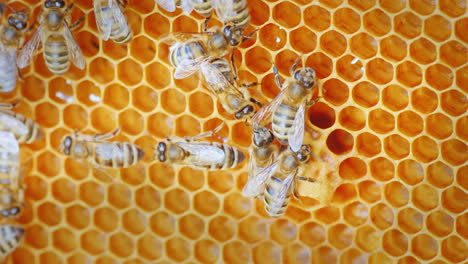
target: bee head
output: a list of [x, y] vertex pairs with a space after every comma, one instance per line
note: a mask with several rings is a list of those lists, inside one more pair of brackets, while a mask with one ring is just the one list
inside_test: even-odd
[[296, 154], [297, 159], [301, 162], [307, 162], [310, 156], [310, 146], [305, 144], [301, 146], [301, 148]]
[[240, 44], [243, 37], [242, 36], [242, 29], [231, 25], [226, 25], [223, 30], [225, 38], [226, 38], [231, 46], [237, 46]]
[[160, 162], [165, 162], [166, 160], [166, 156], [167, 146], [165, 142], [160, 142], [157, 146], [156, 153], [157, 157]]
[[274, 137], [270, 130], [267, 129], [263, 127], [262, 127], [254, 130], [254, 132], [253, 141], [255, 145], [261, 147], [272, 143], [274, 139]]
[[45, 4], [44, 4], [46, 8], [64, 8], [65, 6], [65, 1], [61, 0], [49, 0], [45, 1]]
[[15, 206], [8, 209], [5, 209], [1, 211], [1, 215], [4, 217], [8, 217], [15, 216], [19, 214], [21, 210], [21, 208], [17, 206]]
[[63, 140], [61, 146], [60, 145], [60, 150], [66, 155], [70, 155], [71, 151], [72, 144], [73, 140], [71, 136], [66, 136]]
[[306, 67], [298, 70], [294, 73], [294, 77], [297, 82], [303, 86], [307, 88], [310, 88], [314, 86], [315, 82], [315, 72], [312, 68], [308, 67]]
[[253, 112], [254, 111], [254, 107], [253, 106], [249, 104], [242, 108], [241, 110], [236, 113], [235, 114], [235, 118], [238, 119], [242, 119], [242, 118], [250, 116]]
[[28, 14], [24, 12], [15, 12], [8, 17], [8, 24], [18, 30], [22, 30], [26, 29], [27, 26]]

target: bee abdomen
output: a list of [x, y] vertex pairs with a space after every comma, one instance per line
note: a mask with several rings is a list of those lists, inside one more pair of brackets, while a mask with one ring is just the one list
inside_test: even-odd
[[287, 195], [284, 199], [278, 198], [278, 193], [276, 189], [277, 188], [279, 183], [274, 180], [275, 176], [272, 176], [267, 182], [265, 186], [264, 197], [264, 203], [265, 209], [268, 214], [273, 217], [277, 217], [283, 215], [286, 209], [289, 202], [289, 192]]
[[193, 7], [196, 12], [202, 16], [206, 17], [210, 17], [212, 13], [213, 9], [213, 5], [212, 0], [191, 0], [192, 2]]
[[225, 23], [232, 22], [237, 27], [241, 28], [245, 28], [249, 25], [250, 21], [250, 17], [249, 10], [247, 7], [247, 1], [245, 0], [233, 0], [235, 1], [233, 9], [236, 14], [236, 15], [228, 19]]
[[125, 142], [108, 142], [107, 144], [113, 144], [113, 146], [105, 151], [112, 151], [112, 153], [96, 153], [94, 160], [95, 163], [104, 167], [113, 168], [127, 168], [132, 166], [138, 163], [138, 161], [142, 159], [144, 155], [143, 151], [135, 145]]
[[222, 147], [224, 151], [225, 155], [224, 163], [219, 165], [222, 165], [215, 169], [228, 169], [236, 167], [239, 164], [245, 159], [245, 155], [239, 150], [236, 148], [226, 144], [222, 144]]
[[0, 257], [3, 257], [7, 255], [11, 252], [19, 245], [20, 241], [24, 235], [24, 229], [20, 227], [11, 225], [4, 225], [0, 226], [0, 253], [1, 251]]
[[133, 35], [133, 34], [128, 24], [114, 24], [112, 27], [110, 39], [111, 38], [114, 42], [122, 44], [127, 43], [132, 39]]
[[61, 35], [56, 34], [48, 37], [45, 42], [44, 49], [44, 57], [46, 64], [50, 71], [56, 74], [62, 74], [68, 71], [70, 64], [69, 53], [65, 38]]
[[285, 104], [280, 104], [276, 110], [273, 115], [272, 126], [272, 130], [275, 137], [282, 143], [288, 142], [289, 135], [291, 132], [297, 110], [297, 108], [289, 106]]
[[191, 42], [175, 44], [175, 45], [179, 45], [173, 49], [171, 49], [171, 52], [169, 56], [171, 64], [175, 67], [179, 67], [178, 66], [182, 61], [187, 60], [193, 60], [200, 57], [206, 57], [207, 55], [206, 49], [204, 45], [201, 41], [193, 41]]
[[16, 62], [9, 56], [7, 56], [3, 55], [5, 56], [0, 56], [0, 92], [9, 92], [13, 90], [15, 88], [16, 84], [16, 76], [15, 71], [17, 70], [16, 67]]
[[22, 143], [23, 142], [28, 144], [43, 137], [43, 134], [41, 130], [37, 124], [33, 121], [29, 119], [27, 119], [23, 116], [19, 114], [16, 114], [16, 117], [24, 123], [28, 129], [28, 133], [18, 139], [18, 142]]

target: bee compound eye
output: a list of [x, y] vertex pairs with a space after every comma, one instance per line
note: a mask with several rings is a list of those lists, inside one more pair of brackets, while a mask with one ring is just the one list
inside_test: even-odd
[[3, 217], [8, 217], [9, 216], [9, 212], [5, 210], [3, 210], [2, 209], [1, 214]]

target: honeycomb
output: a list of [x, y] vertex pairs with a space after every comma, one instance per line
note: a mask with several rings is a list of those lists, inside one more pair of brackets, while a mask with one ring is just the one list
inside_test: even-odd
[[[149, 153], [157, 141], [167, 136], [192, 136], [225, 123], [218, 135], [246, 152], [251, 141], [251, 128], [226, 113], [207, 90], [203, 89], [196, 76], [181, 80], [172, 79], [173, 69], [167, 60], [168, 46], [157, 41], [162, 34], [175, 31], [198, 32], [204, 19], [195, 13], [187, 17], [179, 10], [174, 13], [165, 12], [151, 0], [129, 0], [126, 13], [135, 36], [129, 46], [99, 40], [90, 0], [75, 0], [73, 21], [84, 15], [85, 23], [73, 32], [88, 62], [85, 71], [73, 67], [63, 76], [56, 76], [48, 72], [41, 54], [23, 73], [23, 79], [13, 92], [1, 95], [2, 101], [22, 100], [15, 111], [37, 121], [46, 133], [45, 138], [21, 149], [32, 155], [31, 169], [26, 176], [26, 208], [17, 222], [27, 229], [22, 245], [8, 257], [6, 263], [70, 264], [151, 263], [380, 263], [463, 263], [468, 257], [468, 162], [468, 104], [468, 22], [466, 1], [462, 0], [310, 0], [276, 1], [248, 0], [252, 18], [247, 32], [260, 28], [256, 38], [247, 41], [234, 53], [242, 81], [262, 83], [251, 91], [262, 103], [271, 100], [278, 92], [271, 68], [274, 61], [284, 79], [289, 77], [289, 69], [299, 55], [305, 64], [316, 70], [323, 98], [308, 110], [306, 124], [307, 138], [323, 161], [314, 161], [306, 176], [315, 177], [320, 164], [329, 164], [329, 177], [334, 182], [319, 181], [317, 186], [300, 185], [301, 201], [292, 200], [283, 218], [271, 219], [264, 212], [262, 201], [244, 198], [240, 193], [247, 178], [247, 165], [231, 171], [209, 172], [153, 162], [148, 154], [136, 167], [104, 173], [59, 154], [58, 147], [60, 137], [76, 129], [88, 133], [109, 131], [121, 126], [122, 132], [114, 140], [133, 142]], [[40, 0], [13, 1], [13, 8], [32, 7], [35, 19], [40, 9]], [[209, 25], [220, 25], [215, 18]]]

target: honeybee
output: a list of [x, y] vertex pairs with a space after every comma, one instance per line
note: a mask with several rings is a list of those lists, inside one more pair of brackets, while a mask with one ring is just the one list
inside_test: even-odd
[[4, 23], [0, 27], [0, 92], [11, 92], [16, 86], [16, 80], [18, 75], [17, 60], [17, 50], [23, 42], [24, 38], [24, 33], [27, 29], [28, 13], [21, 11], [15, 11], [10, 14]]
[[277, 146], [273, 143], [274, 139], [274, 136], [270, 130], [264, 127], [253, 128], [253, 145], [251, 146], [250, 153], [248, 176], [248, 181], [244, 187], [242, 192], [244, 196], [252, 197], [256, 197], [261, 195], [263, 191], [264, 185], [266, 181], [264, 177], [268, 177], [268, 174], [260, 172], [271, 165], [275, 160], [278, 150]]
[[310, 155], [310, 145], [302, 145], [299, 151], [295, 152], [290, 149], [283, 151], [279, 156], [277, 161], [260, 172], [259, 179], [265, 179], [265, 187], [263, 197], [265, 209], [268, 214], [273, 217], [281, 216], [285, 211], [292, 193], [296, 197], [297, 197], [294, 192], [296, 180], [301, 180], [315, 182], [312, 179], [300, 176], [298, 176], [299, 170], [309, 161]]
[[14, 135], [10, 132], [0, 131], [0, 214], [4, 217], [17, 217], [24, 205], [24, 190], [22, 186], [20, 174], [19, 145]]
[[24, 235], [24, 230], [22, 227], [6, 224], [8, 225], [0, 225], [0, 259], [4, 258], [14, 250], [16, 249], [16, 248], [20, 243]]
[[217, 14], [221, 21], [225, 24], [231, 23], [235, 26], [243, 29], [249, 26], [250, 21], [250, 17], [249, 10], [247, 6], [247, 0], [213, 0], [213, 4]]
[[5, 131], [10, 132], [14, 134], [16, 139], [19, 143], [25, 143], [29, 144], [36, 140], [43, 138], [43, 133], [37, 124], [33, 121], [24, 117], [23, 115], [10, 111], [16, 104], [8, 104], [0, 103], [0, 131]]
[[234, 147], [223, 143], [197, 141], [198, 139], [211, 136], [222, 128], [222, 125], [212, 131], [203, 133], [202, 133], [194, 137], [186, 137], [185, 141], [179, 140], [173, 141], [168, 138], [165, 140], [158, 143], [156, 149], [155, 154], [160, 162], [168, 162], [174, 164], [186, 165], [195, 168], [213, 170], [222, 170], [234, 168], [244, 160], [245, 156], [241, 151]]
[[206, 29], [208, 22], [211, 17], [213, 9], [213, 0], [155, 0], [161, 7], [167, 11], [171, 12], [175, 12], [176, 7], [180, 7], [185, 14], [190, 14], [194, 10], [202, 16], [206, 18], [204, 25], [204, 32]]
[[138, 147], [136, 145], [125, 142], [114, 142], [104, 141], [113, 137], [120, 132], [119, 128], [112, 132], [103, 134], [87, 135], [79, 133], [76, 131], [70, 135], [66, 135], [62, 140], [59, 150], [65, 154], [70, 156], [75, 159], [89, 162], [89, 163], [98, 168], [100, 167], [117, 169], [130, 167], [137, 164], [144, 157], [144, 152]]
[[39, 46], [42, 41], [43, 45], [43, 52], [46, 65], [50, 71], [58, 75], [63, 74], [68, 71], [71, 61], [80, 69], [84, 69], [85, 65], [85, 60], [70, 30], [78, 25], [81, 20], [69, 27], [67, 20], [68, 16], [73, 4], [66, 7], [64, 0], [45, 0], [39, 19], [40, 25], [32, 37], [21, 50], [18, 60], [18, 66], [22, 68], [26, 67], [30, 62], [32, 56]]
[[268, 120], [272, 115], [272, 130], [274, 135], [282, 145], [288, 144], [293, 151], [298, 151], [303, 143], [305, 120], [305, 112], [306, 106], [315, 103], [318, 99], [307, 101], [311, 96], [316, 83], [315, 71], [311, 68], [307, 67], [296, 70], [299, 60], [299, 58], [291, 68], [291, 75], [294, 76], [281, 85], [278, 72], [276, 66], [274, 66], [274, 72], [276, 76], [277, 85], [281, 88], [281, 92], [270, 102], [261, 109], [252, 117], [252, 121], [255, 127], [263, 121]]
[[94, 0], [94, 9], [97, 25], [101, 38], [106, 41], [110, 38], [117, 43], [128, 43], [131, 39], [133, 35], [132, 31], [128, 24], [123, 11], [123, 3], [119, 0]]

